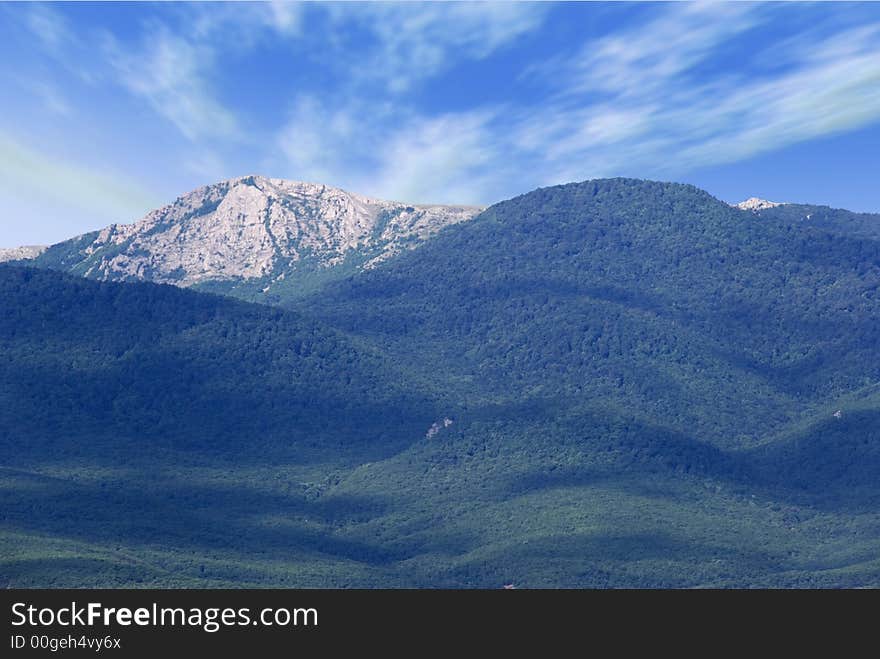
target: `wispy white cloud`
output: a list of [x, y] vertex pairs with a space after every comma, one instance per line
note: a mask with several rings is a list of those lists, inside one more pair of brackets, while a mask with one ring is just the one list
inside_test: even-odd
[[282, 34], [299, 34], [301, 29], [302, 17], [302, 5], [288, 0], [274, 0], [266, 4], [266, 16], [263, 20], [269, 24], [274, 30]]
[[37, 101], [37, 106], [59, 117], [69, 117], [73, 111], [71, 105], [57, 85], [48, 80], [31, 78], [27, 76], [15, 76], [14, 81]]
[[[548, 7], [539, 3], [370, 3], [321, 6], [337, 31], [326, 46], [343, 70], [341, 85], [325, 95], [300, 94], [276, 140], [285, 159], [281, 166], [288, 176], [345, 186], [370, 195], [421, 202], [481, 203], [496, 193], [499, 168], [495, 146], [499, 136], [494, 133], [499, 107], [480, 107], [459, 112], [429, 113], [419, 111], [406, 102], [407, 94], [416, 86], [465, 62], [483, 60], [540, 27]], [[359, 35], [368, 34], [369, 38], [354, 46], [343, 38], [353, 27]]]
[[179, 12], [178, 23], [186, 26], [185, 34], [191, 39], [206, 45], [213, 41], [215, 45], [231, 50], [251, 48], [259, 42], [267, 30], [277, 35], [292, 38], [301, 36], [306, 4], [287, 0], [268, 1], [240, 3], [236, 2], [186, 3], [175, 7]]
[[[861, 127], [880, 120], [880, 17], [864, 11], [858, 21], [838, 12], [832, 22], [808, 21], [786, 25], [791, 5], [736, 3], [678, 3], [651, 5], [626, 14], [626, 23], [577, 43], [565, 39], [519, 78], [504, 52], [535, 40], [547, 54], [551, 32], [541, 30], [552, 7], [542, 3], [366, 3], [360, 4], [228, 3], [217, 5], [174, 5], [148, 12], [134, 36], [107, 36], [90, 59], [82, 53], [88, 38], [71, 30], [54, 8], [38, 6], [27, 22], [50, 56], [90, 66], [95, 80], [120, 86], [182, 135], [172, 156], [180, 176], [211, 178], [256, 170], [261, 163], [266, 174], [328, 182], [368, 194], [418, 201], [489, 202], [540, 185], [607, 175], [629, 175], [676, 178], [704, 166], [738, 161], [797, 142]], [[287, 87], [274, 62], [255, 62], [259, 84], [272, 85], [274, 109], [255, 120], [254, 109], [229, 93], [236, 80], [225, 66], [229, 57], [256, 57], [270, 41], [292, 79]], [[495, 57], [512, 82], [508, 92], [495, 88], [480, 101], [457, 95], [451, 104], [430, 101], [431, 84], [442, 78], [448, 91], [452, 72], [466, 76], [469, 64]], [[51, 85], [42, 87], [44, 103], [62, 112], [68, 106]]]
[[677, 3], [663, 9], [660, 15], [646, 25], [605, 36], [585, 44], [573, 58], [570, 67], [554, 62], [565, 76], [565, 92], [569, 94], [597, 90], [621, 97], [639, 97], [662, 90], [672, 81], [686, 77], [689, 71], [713, 55], [719, 45], [759, 25], [766, 10], [760, 5], [743, 3]]
[[304, 97], [298, 102], [277, 139], [285, 160], [280, 165], [286, 175], [296, 179], [323, 182], [344, 187], [373, 196], [419, 202], [480, 203], [490, 191], [489, 186], [495, 174], [490, 167], [497, 156], [492, 149], [494, 112], [488, 109], [427, 117], [393, 104], [356, 102], [331, 106], [314, 97]]
[[[237, 123], [234, 112], [218, 101], [212, 87], [216, 49], [208, 35], [216, 38], [223, 15], [228, 20], [226, 9], [221, 7], [212, 15], [198, 5], [198, 15], [192, 12], [173, 27], [167, 22], [154, 19], [144, 21], [141, 33], [137, 36], [118, 37], [108, 29], [72, 27], [67, 17], [50, 5], [34, 4], [25, 6], [11, 15], [40, 42], [43, 55], [89, 84], [106, 83], [119, 86], [144, 102], [160, 116], [169, 121], [187, 138], [193, 141], [201, 137], [234, 137]], [[44, 79], [24, 85], [31, 91], [40, 94], [48, 105], [59, 110], [64, 106], [58, 88]], [[260, 11], [247, 13], [271, 23], [268, 7], [260, 5]], [[197, 17], [211, 15], [211, 19], [200, 22]]]
[[42, 4], [32, 4], [24, 15], [25, 24], [38, 40], [42, 43], [44, 48], [53, 53], [63, 53], [65, 48], [71, 43], [75, 41], [75, 37], [64, 19], [48, 5]]
[[240, 138], [235, 108], [221, 101], [217, 92], [217, 83], [224, 75], [216, 66], [220, 55], [253, 49], [268, 31], [286, 38], [297, 38], [301, 28], [302, 4], [289, 2], [261, 2], [248, 4], [226, 3], [170, 5], [163, 18], [152, 15], [141, 22], [140, 34], [120, 36], [106, 28], [73, 29], [66, 17], [50, 5], [36, 4], [24, 7], [13, 15], [42, 45], [42, 53], [87, 82], [108, 82], [119, 85], [176, 127], [189, 141], [196, 142], [203, 138]]
[[356, 108], [350, 104], [331, 108], [314, 96], [301, 95], [295, 104], [286, 123], [275, 141], [280, 148], [285, 160], [282, 166], [301, 180], [342, 184], [350, 182], [364, 170], [375, 165], [375, 155], [378, 145], [380, 128], [385, 122], [379, 123], [374, 109], [369, 110], [373, 119], [367, 119], [363, 107]]
[[699, 129], [678, 156], [682, 165], [688, 167], [734, 161], [799, 141], [852, 129], [880, 119], [880, 29], [867, 30], [858, 28], [824, 42], [814, 43], [809, 60], [792, 72], [769, 80], [755, 82], [732, 90], [717, 100], [705, 98], [693, 112], [670, 112], [666, 122], [677, 122], [682, 129], [685, 121]]
[[354, 26], [372, 36], [372, 46], [367, 53], [359, 48], [348, 49], [344, 42], [336, 44], [342, 47], [336, 54], [355, 80], [377, 81], [392, 93], [406, 92], [418, 81], [428, 79], [464, 60], [480, 60], [540, 27], [548, 6], [538, 3], [463, 2], [451, 3], [431, 3], [375, 3], [330, 5], [326, 7], [337, 26]]
[[561, 65], [558, 78], [564, 82], [545, 104], [522, 111], [513, 126], [514, 146], [523, 158], [531, 158], [552, 178], [575, 179], [634, 171], [650, 175], [677, 175], [697, 167], [737, 161], [802, 140], [857, 128], [880, 118], [880, 23], [852, 27], [829, 35], [810, 30], [790, 39], [775, 51], [786, 67], [768, 74], [749, 73], [746, 65], [713, 73], [704, 69], [730, 41], [771, 19], [776, 8], [751, 5], [712, 5], [675, 5], [644, 26], [585, 45], [573, 64]]
[[[294, 111], [280, 141], [288, 156], [289, 172], [331, 182], [360, 186], [359, 190], [403, 198], [446, 200], [457, 194], [463, 202], [488, 202], [539, 185], [618, 174], [676, 178], [698, 167], [737, 161], [802, 140], [856, 128], [880, 119], [880, 23], [831, 29], [813, 26], [774, 45], [776, 66], [762, 66], [757, 48], [754, 67], [724, 65], [725, 50], [781, 16], [779, 7], [740, 3], [720, 5], [683, 3], [659, 6], [639, 25], [589, 41], [577, 51], [532, 67], [530, 80], [549, 81], [546, 91], [533, 103], [511, 101], [437, 116], [419, 112], [400, 102], [366, 102], [352, 89], [334, 105], [311, 100]], [[376, 58], [384, 58], [381, 69], [394, 93], [410, 83], [405, 62], [417, 62], [426, 76], [445, 61], [430, 48], [421, 54], [399, 23], [382, 36]], [[411, 26], [409, 35], [430, 32], [431, 13]], [[497, 46], [519, 26], [486, 41]], [[532, 25], [533, 18], [522, 18], [522, 26]]]
[[182, 134], [193, 141], [203, 136], [233, 138], [237, 131], [237, 122], [234, 113], [222, 105], [214, 96], [207, 78], [214, 56], [212, 49], [187, 40], [170, 31], [167, 27], [160, 25], [155, 27], [146, 35], [141, 49], [132, 49], [129, 44], [122, 45], [111, 35], [107, 34], [104, 46], [122, 85], [134, 94], [144, 99], [159, 114], [174, 124]]
[[417, 202], [469, 203], [480, 204], [491, 192], [499, 173], [499, 154], [494, 149], [495, 140], [491, 130], [494, 113], [484, 110], [416, 119], [394, 131], [383, 146], [378, 170], [366, 183], [386, 197]]
[[[68, 20], [51, 4], [39, 3], [23, 3], [11, 11], [11, 3], [2, 8], [7, 10], [4, 17], [19, 28], [32, 36], [39, 52], [60, 67], [66, 77], [73, 75], [76, 79], [93, 85], [101, 76], [100, 72], [84, 61], [88, 59], [87, 55], [93, 54], [94, 50], [88, 39], [83, 39], [70, 24]], [[43, 81], [32, 81], [37, 84]]]
[[[270, 2], [197, 4], [176, 6], [177, 21], [153, 19], [146, 23], [139, 43], [121, 42], [111, 33], [104, 33], [103, 51], [115, 70], [118, 82], [135, 95], [145, 100], [160, 115], [169, 121], [191, 142], [216, 139], [238, 141], [244, 138], [234, 105], [222, 102], [217, 93], [217, 83], [224, 76], [217, 63], [221, 55], [248, 51], [256, 47], [268, 32], [287, 39], [295, 39], [301, 36], [303, 8], [302, 3], [277, 1]], [[205, 162], [204, 148], [191, 158], [187, 162]], [[215, 151], [209, 158], [215, 163], [209, 169], [223, 168]]]

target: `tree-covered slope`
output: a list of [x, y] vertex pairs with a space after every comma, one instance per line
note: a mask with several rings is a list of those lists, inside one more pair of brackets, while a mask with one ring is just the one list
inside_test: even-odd
[[46, 271], [0, 266], [0, 355], [0, 431], [6, 464], [46, 451], [130, 460], [129, 451], [186, 450], [202, 456], [276, 456], [294, 460], [317, 447], [386, 452], [408, 438], [407, 430], [427, 428], [433, 420], [432, 408], [398, 383], [380, 357], [358, 350], [337, 333], [292, 313], [159, 285], [99, 283]]
[[5, 585], [330, 586], [555, 587], [880, 586], [880, 401], [878, 345], [878, 242], [867, 236], [734, 209], [690, 186], [610, 179], [544, 189], [497, 205], [470, 222], [444, 230], [421, 247], [320, 291], [285, 312], [161, 286], [88, 282], [52, 273], [0, 268], [5, 316], [1, 322], [0, 571]]
[[880, 290], [880, 241], [791, 221], [767, 221], [753, 213], [731, 208], [692, 186], [617, 179], [545, 188], [496, 205], [468, 224], [449, 228], [419, 250], [329, 288], [298, 306], [340, 328], [391, 347], [400, 354], [407, 354], [469, 400], [544, 400], [568, 406], [597, 405], [630, 413], [722, 447], [751, 446], [800, 417], [832, 406], [837, 397], [880, 380]]
[[758, 210], [754, 213], [764, 221], [798, 225], [822, 229], [828, 232], [848, 236], [880, 239], [880, 214], [864, 213], [858, 213], [826, 206], [789, 203]]
[[160, 285], [96, 282], [48, 271], [0, 265], [0, 584], [25, 586], [283, 584], [329, 585], [358, 579], [391, 559], [387, 549], [375, 543], [334, 537], [336, 529], [384, 508], [380, 498], [324, 496], [339, 478], [361, 464], [387, 458], [422, 438], [436, 417], [434, 406], [392, 370], [381, 356], [357, 348], [334, 331], [293, 313]]

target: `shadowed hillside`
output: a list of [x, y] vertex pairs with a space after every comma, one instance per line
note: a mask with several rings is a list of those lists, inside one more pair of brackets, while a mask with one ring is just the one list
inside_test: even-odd
[[378, 356], [357, 349], [337, 333], [292, 313], [152, 284], [125, 285], [93, 282], [45, 271], [0, 266], [0, 295], [5, 307], [0, 323], [0, 396], [0, 428], [6, 449], [5, 461], [25, 459], [27, 453], [48, 450], [98, 458], [130, 462], [130, 450], [147, 456], [158, 450], [190, 452], [197, 456], [303, 459], [315, 448], [382, 454], [422, 434], [435, 418], [431, 406], [401, 385]]
[[620, 409], [723, 447], [750, 446], [805, 414], [825, 409], [836, 397], [880, 379], [880, 289], [880, 241], [796, 223], [767, 222], [752, 212], [737, 210], [690, 186], [614, 178], [542, 189], [493, 206], [472, 222], [445, 230], [436, 240], [379, 268], [329, 287], [296, 307], [345, 330], [412, 356], [449, 386], [492, 401], [533, 397], [576, 405], [602, 401], [607, 408]]
[[880, 586], [880, 468], [877, 384], [880, 379], [880, 244], [861, 226], [822, 226], [735, 209], [690, 186], [615, 179], [547, 188], [498, 204], [470, 222], [447, 228], [419, 248], [296, 301], [289, 312], [157, 285], [100, 283], [44, 271], [0, 267], [0, 400], [0, 547], [4, 585], [328, 586], [541, 587]]

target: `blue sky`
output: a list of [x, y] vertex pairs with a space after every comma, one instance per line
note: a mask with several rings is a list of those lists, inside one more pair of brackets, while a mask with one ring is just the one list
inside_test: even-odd
[[250, 173], [327, 183], [372, 196], [408, 201], [488, 204], [548, 184], [606, 176], [627, 176], [691, 182], [730, 202], [754, 195], [776, 200], [823, 203], [855, 210], [880, 211], [880, 4], [635, 3], [179, 4], [0, 4], [0, 246], [51, 243], [114, 222], [128, 222], [200, 185]]

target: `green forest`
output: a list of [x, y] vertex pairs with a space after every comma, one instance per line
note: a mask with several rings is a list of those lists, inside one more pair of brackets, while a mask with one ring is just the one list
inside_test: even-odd
[[0, 265], [0, 586], [329, 587], [880, 587], [880, 217], [793, 204], [754, 212], [736, 209], [689, 185], [609, 178], [541, 189], [492, 206], [474, 220], [446, 228], [425, 244], [368, 270], [348, 269], [264, 300], [257, 285], [213, 286], [210, 293], [152, 284], [93, 281], [67, 272], [59, 249], [32, 265]]

